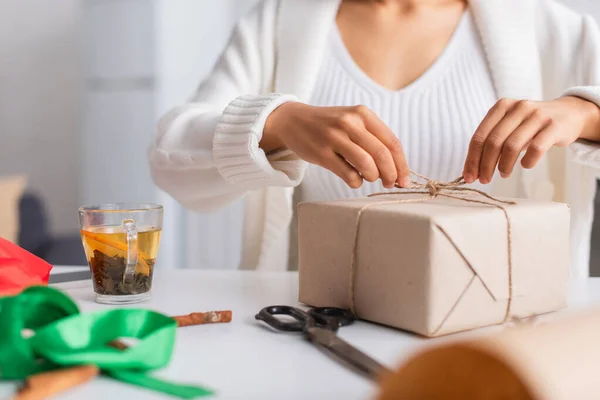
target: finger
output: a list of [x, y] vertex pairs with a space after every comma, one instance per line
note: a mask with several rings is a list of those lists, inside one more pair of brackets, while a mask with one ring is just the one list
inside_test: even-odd
[[357, 128], [348, 133], [351, 140], [367, 152], [373, 159], [376, 165], [384, 187], [388, 188], [392, 188], [397, 179], [397, 171], [391, 153], [388, 148], [369, 131], [363, 128]]
[[362, 187], [363, 179], [356, 170], [342, 158], [336, 154], [332, 150], [331, 154], [330, 154], [321, 161], [321, 166], [331, 171], [336, 175], [342, 179], [350, 188], [356, 189]]
[[552, 125], [548, 125], [539, 132], [531, 141], [527, 147], [526, 153], [522, 159], [521, 164], [524, 168], [529, 169], [533, 168], [555, 143], [557, 135], [556, 128]]
[[512, 173], [515, 165], [521, 153], [531, 141], [535, 137], [544, 129], [547, 124], [546, 120], [534, 114], [521, 124], [506, 140], [503, 147], [498, 165], [498, 170], [503, 178], [509, 177]]
[[396, 172], [396, 178], [393, 183], [398, 182], [403, 187], [410, 187], [410, 172], [402, 145], [399, 139], [383, 121], [374, 113], [367, 109], [358, 112], [363, 112], [366, 129], [378, 139], [390, 152]]
[[534, 107], [533, 103], [526, 101], [519, 101], [511, 108], [492, 130], [488, 136], [485, 142], [480, 162], [479, 171], [479, 181], [484, 184], [490, 183], [492, 179], [499, 161], [500, 156], [505, 142], [534, 111]]
[[356, 170], [361, 174], [364, 179], [370, 182], [376, 182], [380, 177], [378, 167], [370, 154], [355, 143], [345, 137], [345, 140], [340, 140], [340, 142], [333, 145], [334, 150], [348, 162]]
[[471, 183], [479, 178], [479, 169], [486, 140], [493, 129], [504, 117], [509, 110], [517, 101], [509, 99], [501, 99], [490, 109], [480, 124], [470, 142], [468, 152], [465, 163], [463, 173], [463, 177], [467, 183]]

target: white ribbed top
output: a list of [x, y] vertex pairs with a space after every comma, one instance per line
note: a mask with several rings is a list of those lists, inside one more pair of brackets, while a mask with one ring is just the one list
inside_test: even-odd
[[[410, 169], [440, 181], [450, 181], [461, 175], [470, 139], [483, 118], [496, 101], [495, 91], [483, 49], [470, 12], [466, 12], [445, 50], [432, 66], [418, 79], [402, 90], [394, 91], [385, 88], [375, 82], [356, 64], [347, 50], [336, 26], [330, 34], [330, 51], [326, 53], [310, 104], [320, 106], [349, 106], [361, 104], [371, 108], [402, 141]], [[380, 181], [372, 183], [365, 182], [360, 189], [353, 190], [331, 172], [316, 165], [309, 165], [306, 175], [302, 183], [300, 201], [332, 200], [340, 198], [361, 197], [384, 189]], [[476, 187], [485, 190], [490, 186], [480, 186]]]

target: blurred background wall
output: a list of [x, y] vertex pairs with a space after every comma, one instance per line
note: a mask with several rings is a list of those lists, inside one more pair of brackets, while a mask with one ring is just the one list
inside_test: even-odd
[[[154, 130], [155, 121], [169, 108], [186, 100], [209, 71], [226, 42], [235, 21], [255, 4], [257, 0], [1, 0], [0, 8], [0, 176], [23, 172], [29, 176], [29, 190], [40, 194], [48, 214], [51, 234], [77, 236], [76, 206], [85, 203], [124, 201], [158, 202], [165, 205], [165, 224], [159, 264], [163, 268], [211, 268], [232, 269], [238, 266], [243, 212], [241, 203], [237, 203], [216, 214], [204, 215], [185, 211], [168, 196], [156, 189], [151, 182], [146, 161], [146, 149]], [[578, 10], [591, 13], [600, 18], [600, 0], [563, 0]], [[593, 271], [600, 276], [600, 246], [594, 246]], [[600, 230], [593, 243], [600, 243]]]
[[83, 114], [82, 98], [81, 5], [79, 0], [64, 0], [53, 2], [34, 0], [1, 0], [0, 8], [0, 176], [15, 173], [28, 175], [30, 189], [43, 194], [50, 213], [51, 226], [55, 233], [73, 232], [77, 222], [76, 208], [79, 202], [79, 153], [80, 125]]

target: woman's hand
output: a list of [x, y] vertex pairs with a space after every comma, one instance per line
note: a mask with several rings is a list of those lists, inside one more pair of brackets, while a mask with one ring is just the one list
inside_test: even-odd
[[282, 148], [290, 149], [301, 158], [311, 163], [319, 165], [331, 171], [341, 178], [352, 188], [361, 187], [363, 179], [372, 182], [381, 179], [385, 188], [392, 188], [397, 183], [406, 188], [410, 184], [409, 171], [401, 143], [388, 127], [370, 110], [365, 106], [345, 107], [317, 107], [299, 103], [290, 102], [282, 105], [275, 110], [266, 121], [260, 146], [267, 152]]
[[463, 173], [466, 183], [472, 183], [478, 179], [482, 184], [490, 183], [497, 166], [502, 177], [510, 176], [521, 152], [526, 151], [521, 163], [524, 168], [533, 168], [547, 151], [554, 146], [565, 147], [579, 139], [600, 140], [600, 108], [593, 103], [574, 97], [563, 97], [555, 100], [540, 102], [505, 99], [501, 99], [488, 113], [476, 131], [471, 141]]

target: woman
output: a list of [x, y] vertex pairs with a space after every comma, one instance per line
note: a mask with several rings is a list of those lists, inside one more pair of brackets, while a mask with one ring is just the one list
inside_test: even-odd
[[[409, 185], [409, 169], [438, 180], [451, 180], [463, 174], [467, 181], [496, 195], [567, 201], [572, 209], [572, 264], [577, 275], [588, 275], [589, 238], [593, 214], [594, 175], [600, 168], [600, 35], [593, 18], [582, 17], [552, 0], [265, 0], [238, 24], [230, 42], [213, 71], [190, 102], [172, 110], [161, 119], [149, 156], [154, 181], [188, 208], [203, 211], [215, 210], [247, 194], [243, 264], [245, 268], [286, 269], [290, 228], [295, 200], [319, 200], [366, 195], [389, 187]], [[501, 178], [493, 178], [497, 169]]]

